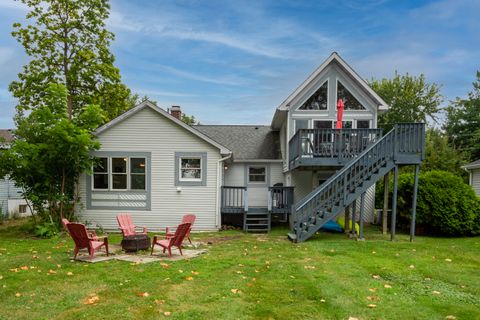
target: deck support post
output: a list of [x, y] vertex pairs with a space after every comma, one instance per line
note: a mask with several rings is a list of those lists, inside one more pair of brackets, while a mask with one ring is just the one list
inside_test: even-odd
[[388, 212], [389, 192], [389, 184], [390, 172], [388, 172], [384, 177], [384, 193], [383, 197], [382, 224], [382, 232], [385, 236], [386, 235], [388, 231]]
[[391, 228], [391, 241], [394, 241], [395, 239], [396, 216], [397, 210], [397, 201], [398, 181], [398, 165], [395, 165], [394, 170], [394, 186], [392, 203], [392, 207]]
[[357, 200], [354, 200], [352, 208], [352, 224], [351, 233], [353, 237], [355, 237], [357, 236], [356, 229], [356, 214]]
[[345, 209], [345, 219], [344, 232], [347, 234], [349, 234], [350, 230], [350, 206], [347, 206]]
[[359, 239], [364, 239], [363, 233], [364, 221], [363, 222], [364, 217], [364, 213], [365, 197], [365, 192], [361, 194], [360, 207], [360, 215], [359, 220], [360, 218], [359, 225], [360, 223], [359, 234]]
[[412, 204], [412, 213], [410, 231], [410, 239], [411, 243], [414, 240], [415, 234], [416, 212], [418, 186], [419, 167], [421, 166], [417, 165], [419, 164], [415, 165], [414, 186]]

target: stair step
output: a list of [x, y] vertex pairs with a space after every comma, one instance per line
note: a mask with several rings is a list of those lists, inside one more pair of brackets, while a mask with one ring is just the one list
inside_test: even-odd
[[248, 228], [247, 226], [246, 231], [267, 231], [268, 233], [269, 229], [270, 228], [265, 227], [259, 228]]
[[294, 233], [288, 233], [287, 235], [290, 240], [296, 242], [297, 238], [296, 234]]
[[256, 224], [246, 224], [247, 227], [252, 226], [267, 226], [268, 228], [269, 224], [267, 223], [261, 223], [263, 224], [259, 223], [254, 223]]

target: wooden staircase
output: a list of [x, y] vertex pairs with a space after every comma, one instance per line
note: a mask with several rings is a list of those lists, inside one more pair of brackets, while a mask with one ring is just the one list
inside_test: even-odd
[[248, 211], [244, 215], [244, 231], [249, 232], [269, 232], [271, 224], [271, 216], [267, 208], [260, 208], [250, 207]]
[[425, 126], [422, 122], [411, 124], [398, 124], [387, 134], [350, 161], [339, 171], [320, 186], [314, 190], [292, 208], [292, 217], [293, 227], [288, 236], [293, 242], [301, 242], [306, 240], [316, 233], [325, 223], [343, 213], [346, 207], [351, 204], [387, 173], [398, 165], [419, 164], [424, 159]]

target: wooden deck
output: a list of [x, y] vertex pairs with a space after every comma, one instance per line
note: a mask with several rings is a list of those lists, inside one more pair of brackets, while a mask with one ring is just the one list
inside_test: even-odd
[[312, 167], [317, 166], [340, 167], [344, 165], [382, 137], [382, 129], [299, 129], [289, 142], [289, 170], [301, 167]]

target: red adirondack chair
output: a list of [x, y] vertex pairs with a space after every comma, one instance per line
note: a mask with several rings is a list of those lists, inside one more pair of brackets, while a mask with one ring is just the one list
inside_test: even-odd
[[[182, 219], [181, 223], [190, 223], [191, 225], [185, 236], [189, 241], [191, 245], [193, 243], [189, 237], [191, 230], [196, 219], [196, 216], [192, 214], [187, 214], [183, 216]], [[166, 227], [166, 237], [167, 239], [173, 237], [175, 233], [171, 230], [177, 228], [175, 227]]]
[[165, 239], [159, 240], [160, 236], [154, 236], [153, 240], [152, 245], [151, 255], [153, 255], [154, 246], [157, 245], [161, 246], [163, 249], [164, 254], [167, 249], [170, 258], [172, 256], [171, 251], [171, 247], [176, 247], [179, 249], [181, 256], [183, 253], [181, 247], [184, 239], [187, 233], [191, 227], [191, 223], [181, 223], [176, 229], [175, 233], [172, 237]]
[[[120, 228], [124, 237], [140, 234], [147, 234], [147, 228], [145, 227], [139, 227], [134, 225], [133, 222], [131, 215], [127, 214], [120, 214], [122, 215], [117, 215], [117, 220]], [[143, 228], [143, 232], [136, 232], [136, 228]]]
[[[86, 228], [84, 224], [78, 223], [68, 223], [66, 226], [71, 236], [75, 243], [74, 255], [74, 259], [75, 259], [80, 249], [86, 248], [88, 250], [91, 260], [94, 256], [95, 251], [100, 251], [101, 247], [105, 247], [106, 254], [109, 255], [108, 246], [108, 237], [106, 236], [97, 238], [97, 239], [92, 238], [88, 233]], [[103, 238], [103, 241], [99, 241], [99, 238]]]
[[[98, 237], [95, 230], [88, 230], [87, 228], [87, 231], [90, 237], [94, 239], [94, 240], [98, 240]], [[70, 233], [67, 227], [67, 224], [71, 222], [68, 219], [64, 218], [62, 218], [62, 223], [66, 231], [70, 234]]]

